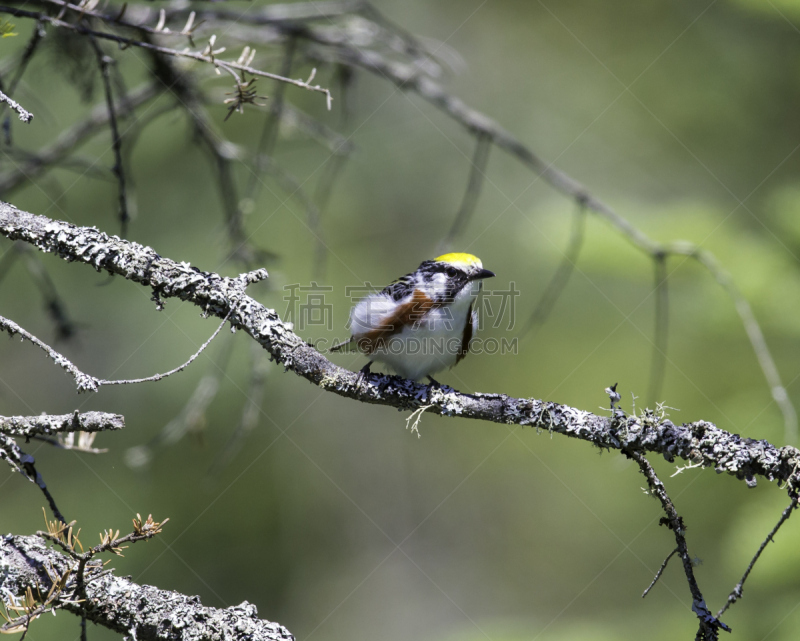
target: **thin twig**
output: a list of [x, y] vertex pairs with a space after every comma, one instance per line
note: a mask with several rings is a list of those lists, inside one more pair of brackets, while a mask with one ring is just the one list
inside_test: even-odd
[[0, 91], [0, 101], [8, 104], [13, 110], [17, 112], [19, 118], [22, 122], [27, 123], [31, 122], [34, 116], [6, 94]]
[[484, 133], [478, 133], [476, 137], [475, 150], [470, 166], [470, 170], [466, 189], [458, 212], [447, 235], [439, 245], [442, 252], [450, 248], [454, 240], [467, 226], [475, 210], [481, 192], [492, 144], [491, 138]]
[[75, 380], [77, 384], [79, 392], [90, 391], [97, 391], [99, 384], [97, 379], [82, 372], [65, 357], [12, 321], [0, 316], [0, 329], [8, 332], [10, 336], [18, 335], [22, 338], [34, 344], [47, 353], [52, 360], [70, 374]]
[[250, 354], [251, 356], [250, 379], [246, 396], [247, 400], [243, 408], [238, 425], [217, 457], [209, 471], [209, 475], [215, 475], [227, 466], [239, 451], [246, 437], [258, 424], [258, 420], [261, 414], [261, 407], [266, 388], [265, 382], [269, 369], [268, 358], [256, 343], [252, 343]]
[[321, 214], [327, 206], [336, 180], [343, 169], [348, 158], [348, 155], [335, 152], [326, 160], [323, 171], [316, 186], [314, 199], [316, 203], [317, 215], [310, 227], [316, 239], [312, 271], [316, 279], [324, 279], [327, 256], [327, 245], [324, 240], [321, 224]]
[[11, 336], [18, 335], [38, 346], [49, 355], [52, 360], [70, 374], [76, 381], [79, 393], [86, 391], [98, 391], [99, 387], [106, 385], [113, 385], [136, 384], [144, 382], [155, 382], [179, 372], [183, 370], [191, 364], [206, 348], [214, 339], [222, 329], [228, 320], [228, 314], [211, 336], [185, 363], [165, 373], [156, 374], [151, 376], [137, 379], [120, 379], [112, 380], [100, 379], [84, 373], [62, 355], [12, 321], [0, 316], [0, 330], [6, 330]]
[[677, 545], [677, 551], [682, 561], [686, 577], [693, 600], [693, 610], [699, 619], [699, 628], [697, 636], [698, 640], [716, 641], [718, 637], [718, 630], [731, 631], [729, 627], [712, 615], [705, 602], [694, 575], [692, 560], [689, 555], [685, 535], [685, 526], [675, 507], [667, 493], [664, 486], [647, 459], [641, 452], [636, 451], [624, 450], [624, 454], [636, 462], [647, 481], [651, 493], [658, 498], [666, 515], [661, 521], [661, 525], [665, 525], [673, 532]]
[[253, 75], [281, 81], [310, 91], [323, 93], [326, 97], [327, 108], [331, 110], [332, 97], [330, 90], [319, 85], [312, 85], [307, 81], [296, 79], [288, 78], [232, 61], [225, 61], [218, 59], [212, 50], [207, 54], [188, 51], [181, 51], [157, 45], [151, 43], [106, 32], [102, 32], [79, 25], [72, 24], [44, 14], [6, 6], [0, 6], [0, 13], [5, 13], [18, 17], [26, 17], [46, 22], [54, 26], [112, 41], [124, 45], [138, 47], [169, 56], [186, 58], [214, 65], [216, 67], [231, 73], [235, 71], [244, 72]]
[[562, 259], [527, 322], [518, 335], [523, 336], [542, 324], [546, 321], [564, 290], [573, 272], [581, 250], [584, 238], [586, 215], [585, 208], [579, 205], [574, 214], [572, 228], [567, 248], [564, 251]]
[[794, 496], [789, 505], [783, 512], [780, 519], [767, 536], [750, 562], [742, 577], [728, 597], [726, 602], [716, 615], [718, 619], [733, 604], [742, 596], [743, 585], [760, 556], [770, 541], [773, 541], [775, 535], [782, 525], [786, 522], [798, 505], [798, 497]]
[[202, 346], [183, 364], [163, 374], [158, 374], [148, 377], [136, 379], [118, 380], [98, 380], [99, 385], [111, 385], [134, 384], [145, 382], [155, 382], [181, 371], [188, 367], [210, 344], [219, 333], [228, 321], [230, 314], [228, 314], [216, 330]]
[[112, 167], [112, 172], [116, 178], [118, 185], [118, 197], [119, 215], [122, 237], [127, 236], [127, 227], [130, 219], [128, 208], [126, 186], [126, 180], [121, 151], [122, 141], [119, 129], [109, 69], [110, 65], [114, 64], [114, 60], [103, 52], [95, 37], [90, 35], [89, 40], [95, 53], [101, 76], [108, 112], [108, 118], [112, 139], [112, 148], [114, 155], [114, 163]]
[[29, 275], [37, 287], [41, 295], [48, 314], [55, 325], [56, 333], [56, 340], [68, 340], [74, 336], [77, 329], [67, 310], [65, 301], [59, 294], [55, 284], [42, 263], [40, 257], [31, 251], [29, 247], [23, 246], [18, 251], [23, 254], [24, 262]]
[[647, 595], [655, 585], [663, 573], [666, 568], [669, 561], [673, 555], [677, 553], [680, 550], [676, 547], [665, 559], [658, 570], [653, 579], [651, 583], [645, 590], [642, 595], [644, 599]]
[[651, 365], [650, 384], [647, 398], [649, 405], [654, 407], [659, 400], [663, 384], [667, 360], [666, 353], [667, 349], [669, 325], [669, 302], [666, 257], [656, 255], [654, 259], [655, 298], [654, 323], [654, 336]]
[[66, 520], [58, 508], [52, 495], [49, 491], [45, 482], [35, 466], [35, 461], [34, 457], [22, 451], [12, 438], [0, 432], [0, 460], [4, 460], [16, 471], [17, 471], [30, 481], [36, 484], [43, 493], [54, 516], [62, 522], [66, 523]]
[[162, 445], [173, 444], [179, 441], [190, 431], [199, 432], [205, 424], [206, 411], [219, 392], [221, 379], [225, 374], [232, 355], [234, 342], [230, 339], [222, 344], [221, 352], [217, 358], [209, 360], [211, 372], [203, 376], [197, 384], [194, 391], [187, 400], [179, 414], [171, 420], [154, 436], [147, 443], [129, 448], [125, 454], [125, 460], [128, 467], [139, 468], [149, 464], [157, 448]]

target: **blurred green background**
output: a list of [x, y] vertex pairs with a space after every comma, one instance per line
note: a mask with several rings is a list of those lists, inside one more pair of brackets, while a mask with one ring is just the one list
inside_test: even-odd
[[[693, 638], [696, 627], [688, 587], [675, 560], [646, 600], [640, 596], [674, 543], [635, 466], [621, 456], [533, 430], [422, 415], [419, 438], [405, 428], [405, 414], [329, 395], [271, 364], [257, 425], [227, 465], [214, 467], [237, 425], [249, 394], [250, 340], [225, 333], [188, 370], [164, 381], [76, 397], [72, 381], [30, 344], [0, 341], [0, 413], [7, 415], [97, 409], [125, 414], [127, 429], [97, 437], [109, 453], [93, 456], [28, 445], [66, 518], [78, 520], [84, 544], [108, 527], [126, 531], [135, 512], [171, 519], [160, 538], [131, 548], [111, 565], [137, 581], [200, 596], [206, 605], [225, 607], [248, 600], [304, 641], [420, 638], [454, 640]], [[448, 87], [585, 185], [638, 228], [657, 240], [689, 239], [714, 252], [753, 306], [794, 404], [800, 406], [800, 175], [800, 1], [717, 0], [713, 2], [377, 0], [386, 17], [462, 60]], [[255, 243], [276, 253], [269, 284], [249, 293], [284, 314], [287, 284], [331, 286], [332, 331], [316, 325], [299, 331], [307, 339], [342, 337], [350, 305], [344, 287], [368, 281], [381, 286], [434, 255], [461, 202], [474, 142], [463, 129], [417, 97], [367, 73], [357, 73], [349, 122], [342, 122], [341, 99], [328, 114], [319, 95], [289, 88], [287, 98], [350, 138], [357, 148], [336, 185], [321, 225], [329, 252], [324, 277], [311, 272], [315, 240], [301, 207], [269, 179], [245, 224]], [[647, 393], [654, 321], [652, 263], [598, 218], [590, 216], [577, 270], [549, 320], [536, 334], [520, 341], [518, 354], [472, 356], [439, 379], [459, 389], [543, 398], [598, 412], [608, 404], [602, 388], [618, 381], [625, 409]], [[730, 298], [698, 264], [671, 258], [668, 362], [662, 394], [674, 422], [709, 420], [730, 431], [785, 445], [784, 426]], [[174, 299], [158, 314], [143, 287], [47, 257], [43, 259], [81, 332], [57, 347], [85, 371], [106, 378], [148, 376], [186, 361], [218, 324]], [[137, 213], [128, 236], [172, 258], [232, 276], [212, 166], [194, 143], [184, 116], [172, 111], [143, 132], [130, 156]], [[475, 216], [456, 244], [519, 289], [517, 329], [534, 307], [567, 246], [573, 205], [495, 148]], [[762, 481], [754, 491], [730, 477], [695, 468], [669, 479], [677, 465], [654, 461], [687, 524], [690, 551], [703, 560], [696, 573], [710, 608], [716, 612], [788, 501], [784, 492]], [[724, 617], [736, 639], [796, 640], [800, 616], [800, 517], [783, 528], [746, 583], [744, 598]], [[117, 233], [115, 184], [59, 169], [11, 198], [22, 209]], [[15, 97], [37, 115], [31, 127], [14, 126], [15, 141], [28, 149], [46, 143], [87, 110], [69, 79], [44, 52], [35, 59]], [[218, 395], [194, 429], [178, 442], [155, 445], [149, 464], [135, 469], [125, 463], [128, 449], [146, 444], [180, 413], [203, 376], [216, 370], [228, 340], [235, 346]], [[0, 287], [0, 312], [47, 341], [54, 332], [25, 271], [18, 264]], [[41, 492], [16, 474], [0, 480], [0, 532], [30, 533], [42, 527]], [[329, 153], [287, 129], [278, 141], [276, 160], [311, 187]], [[221, 129], [235, 142], [251, 142], [264, 117], [252, 108], [222, 124], [225, 107], [209, 107]], [[35, 622], [27, 637], [30, 641], [79, 638], [78, 620], [61, 613]], [[117, 54], [132, 87], [143, 74], [141, 52]], [[112, 165], [106, 133], [80, 153]], [[20, 37], [0, 40], [3, 57], [24, 47], [29, 29], [19, 22]], [[343, 354], [333, 360], [356, 370], [365, 360]], [[90, 640], [118, 638], [104, 629], [90, 628]], [[264, 65], [277, 65], [280, 55], [264, 50]], [[331, 84], [331, 71], [320, 69], [319, 82]], [[236, 178], [246, 182], [250, 170], [240, 164]], [[512, 338], [502, 327], [485, 335]]]

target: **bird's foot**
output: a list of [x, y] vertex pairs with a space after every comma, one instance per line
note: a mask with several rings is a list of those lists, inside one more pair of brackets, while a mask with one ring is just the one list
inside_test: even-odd
[[435, 388], [447, 393], [453, 392], [455, 391], [452, 387], [442, 384], [432, 377], [433, 376], [428, 375], [427, 377], [430, 382], [430, 387]]

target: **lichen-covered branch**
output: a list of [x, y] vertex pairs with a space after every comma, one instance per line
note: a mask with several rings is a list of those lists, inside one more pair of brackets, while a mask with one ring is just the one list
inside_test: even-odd
[[29, 112], [18, 103], [1, 91], [0, 92], [0, 103], [6, 103], [17, 113], [20, 120], [25, 123], [31, 122], [33, 118], [33, 114]]
[[75, 413], [60, 415], [16, 416], [5, 417], [0, 415], [0, 432], [8, 436], [20, 437], [47, 436], [59, 433], [70, 432], [97, 432], [109, 430], [120, 430], [126, 425], [122, 415], [94, 411], [79, 413], [76, 409]]
[[160, 304], [163, 298], [175, 297], [201, 307], [205, 313], [228, 319], [233, 327], [243, 330], [266, 349], [277, 362], [318, 387], [344, 397], [411, 411], [427, 404], [429, 413], [484, 420], [498, 423], [534, 427], [592, 443], [599, 448], [659, 453], [669, 460], [680, 458], [736, 476], [753, 486], [757, 476], [785, 483], [791, 488], [800, 487], [800, 450], [790, 446], [779, 448], [764, 440], [752, 440], [723, 430], [706, 421], [677, 425], [658, 415], [629, 416], [617, 409], [609, 418], [553, 402], [528, 398], [516, 398], [501, 394], [465, 394], [445, 387], [425, 386], [394, 376], [369, 375], [365, 377], [336, 365], [297, 335], [276, 313], [245, 294], [245, 287], [264, 276], [263, 271], [228, 278], [162, 257], [151, 248], [109, 236], [94, 228], [80, 227], [21, 211], [0, 201], [0, 233], [10, 239], [23, 241], [68, 261], [81, 262], [152, 288], [154, 299]]
[[[129, 578], [116, 576], [108, 571], [87, 577], [85, 585], [85, 600], [69, 598], [75, 590], [64, 589], [63, 601], [57, 598], [52, 602], [51, 609], [63, 609], [98, 624], [141, 641], [153, 641], [167, 639], [175, 641], [187, 640], [196, 641], [218, 639], [258, 641], [293, 641], [294, 636], [282, 625], [258, 618], [256, 607], [246, 602], [237, 606], [221, 609], [203, 606], [199, 598], [135, 583]], [[34, 595], [38, 593], [48, 594], [54, 583], [54, 578], [68, 576], [75, 568], [76, 560], [47, 546], [41, 537], [7, 535], [0, 538], [0, 592], [6, 597], [22, 598], [30, 588]]]

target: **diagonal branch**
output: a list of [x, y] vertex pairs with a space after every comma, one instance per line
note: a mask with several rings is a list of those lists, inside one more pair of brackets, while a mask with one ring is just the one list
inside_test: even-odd
[[34, 117], [32, 113], [29, 112], [18, 103], [1, 91], [0, 92], [0, 103], [6, 103], [15, 111], [16, 111], [20, 120], [25, 123], [30, 123]]
[[734, 588], [728, 597], [725, 604], [719, 611], [716, 616], [719, 617], [733, 604], [742, 596], [743, 585], [764, 550], [770, 541], [774, 541], [774, 536], [784, 523], [786, 522], [798, 505], [798, 496], [793, 496], [790, 504], [783, 512], [778, 522], [773, 528], [761, 544], [758, 550], [749, 564], [741, 579]]
[[0, 201], [0, 233], [10, 239], [25, 241], [46, 252], [51, 252], [68, 261], [81, 262], [152, 288], [156, 300], [174, 297], [197, 305], [208, 314], [229, 319], [232, 327], [243, 330], [267, 350], [278, 363], [317, 386], [338, 395], [368, 403], [386, 405], [403, 410], [415, 410], [427, 404], [430, 413], [540, 428], [589, 442], [601, 448], [661, 454], [671, 461], [677, 457], [733, 475], [754, 487], [757, 476], [786, 483], [791, 492], [800, 487], [800, 450], [790, 446], [779, 448], [764, 440], [757, 441], [724, 431], [705, 421], [679, 425], [652, 413], [632, 417], [617, 409], [610, 418], [551, 402], [529, 398], [516, 398], [501, 394], [464, 394], [448, 388], [425, 386], [394, 376], [362, 375], [337, 366], [292, 331], [291, 325], [281, 320], [277, 313], [246, 295], [245, 286], [265, 275], [261, 272], [228, 278], [162, 257], [151, 248], [109, 236], [94, 228], [80, 227], [27, 213]]

